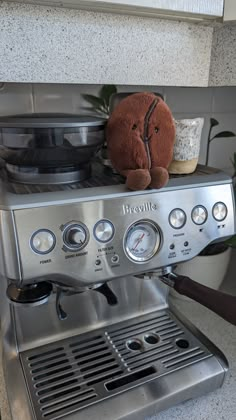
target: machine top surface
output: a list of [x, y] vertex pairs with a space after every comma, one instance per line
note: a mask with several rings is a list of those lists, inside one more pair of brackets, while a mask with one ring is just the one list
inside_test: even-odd
[[[8, 179], [6, 172], [3, 168], [0, 173], [0, 209], [5, 210], [13, 210], [27, 208], [47, 206], [64, 204], [68, 203], [124, 197], [139, 195], [145, 195], [159, 192], [158, 190], [130, 191], [126, 188], [124, 178], [111, 172], [99, 164], [95, 163], [93, 167], [92, 176], [88, 179], [84, 181], [71, 184], [49, 184], [45, 185], [33, 184], [23, 184], [12, 182]], [[161, 189], [162, 192], [182, 189], [190, 189], [198, 187], [221, 184], [228, 184], [232, 182], [231, 178], [220, 170], [199, 165], [193, 174], [187, 175], [177, 175], [171, 176], [167, 186]]]

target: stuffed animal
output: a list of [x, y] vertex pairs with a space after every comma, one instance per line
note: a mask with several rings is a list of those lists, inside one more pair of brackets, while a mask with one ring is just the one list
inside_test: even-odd
[[126, 178], [126, 184], [129, 189], [134, 190], [142, 190], [148, 187], [153, 188], [161, 188], [168, 182], [169, 176], [167, 168], [171, 164], [175, 137], [175, 124], [170, 110], [163, 100], [159, 97], [151, 93], [135, 93], [127, 97], [120, 102], [114, 110], [108, 121], [106, 134], [109, 157], [114, 168], [122, 175]]

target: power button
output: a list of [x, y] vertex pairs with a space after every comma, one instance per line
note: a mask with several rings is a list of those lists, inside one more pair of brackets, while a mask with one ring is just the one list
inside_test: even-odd
[[30, 243], [32, 250], [38, 254], [47, 254], [51, 252], [55, 246], [56, 240], [55, 235], [49, 230], [45, 229], [41, 229], [35, 232], [34, 232], [31, 238]]

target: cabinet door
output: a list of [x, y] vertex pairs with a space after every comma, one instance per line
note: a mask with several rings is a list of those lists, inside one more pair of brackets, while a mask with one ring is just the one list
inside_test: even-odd
[[189, 19], [198, 21], [204, 19], [213, 19], [223, 17], [224, 0], [62, 0], [17, 0], [23, 2], [54, 4], [55, 6], [74, 7], [80, 9], [93, 10], [103, 12], [119, 13], [143, 16], [158, 17], [181, 19]]
[[224, 9], [224, 21], [236, 21], [236, 1], [234, 0], [225, 0]]

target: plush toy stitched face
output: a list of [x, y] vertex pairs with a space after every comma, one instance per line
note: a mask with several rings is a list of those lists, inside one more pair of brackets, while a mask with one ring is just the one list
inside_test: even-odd
[[[168, 179], [168, 174], [166, 170], [171, 162], [172, 158], [175, 135], [175, 125], [171, 113], [169, 109], [162, 99], [151, 93], [139, 93], [126, 97], [116, 108], [108, 121], [107, 130], [107, 139], [109, 155], [113, 165], [122, 175], [129, 176], [131, 170], [144, 170], [146, 178], [150, 177], [155, 168], [161, 168], [165, 170], [165, 184]], [[152, 186], [156, 188], [162, 186], [155, 182]], [[140, 177], [141, 172], [135, 174]], [[149, 178], [149, 183], [145, 187], [152, 183]], [[140, 189], [135, 187], [131, 189]], [[162, 169], [162, 175], [164, 174]]]

